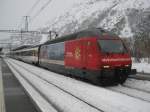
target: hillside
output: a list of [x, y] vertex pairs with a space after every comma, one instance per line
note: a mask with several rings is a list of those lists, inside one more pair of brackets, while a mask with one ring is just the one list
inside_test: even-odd
[[110, 30], [114, 32], [122, 37], [132, 37], [136, 34], [140, 32], [149, 32], [150, 30], [150, 4], [150, 0], [100, 0], [78, 0], [78, 2], [73, 5], [70, 9], [66, 11], [61, 15], [53, 19], [53, 21], [48, 22], [47, 26], [43, 27], [42, 30], [52, 30], [56, 31], [61, 35], [67, 34], [72, 32], [76, 32], [76, 31], [91, 27], [101, 27]]

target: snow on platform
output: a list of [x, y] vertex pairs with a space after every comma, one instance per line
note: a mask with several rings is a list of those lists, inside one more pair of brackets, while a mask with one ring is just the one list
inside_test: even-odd
[[[112, 91], [101, 87], [99, 87], [83, 82], [55, 73], [45, 70], [41, 68], [37, 67], [18, 61], [11, 59], [6, 59], [7, 62], [21, 73], [23, 76], [25, 78], [37, 88], [44, 95], [57, 107], [65, 111], [66, 112], [72, 112], [70, 111], [79, 112], [87, 112], [93, 110], [92, 112], [95, 110], [86, 105], [82, 102], [76, 100], [70, 96], [64, 93], [59, 91], [56, 87], [58, 87], [75, 96], [79, 99], [80, 99], [94, 107], [96, 107], [100, 110], [102, 110], [106, 112], [150, 112], [150, 103], [127, 95], [115, 92]], [[126, 85], [130, 85], [130, 81], [127, 81]], [[150, 86], [148, 82], [149, 88]], [[150, 89], [148, 88], [146, 88], [146, 89]], [[67, 107], [70, 106], [69, 108]]]
[[3, 85], [2, 74], [1, 61], [1, 57], [0, 60], [0, 112], [5, 112], [5, 108], [4, 97]]
[[38, 106], [40, 111], [43, 112], [58, 112], [42, 97], [28, 82], [24, 79], [23, 79], [17, 71], [15, 71], [13, 67], [7, 63], [10, 68], [14, 74], [15, 76], [22, 85], [26, 91], [29, 95], [31, 98], [32, 96], [32, 99], [37, 106]]

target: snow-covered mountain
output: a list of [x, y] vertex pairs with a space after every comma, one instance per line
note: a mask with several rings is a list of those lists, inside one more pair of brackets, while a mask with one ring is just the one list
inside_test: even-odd
[[[54, 11], [51, 7], [48, 7], [42, 14], [44, 15], [40, 15], [42, 19], [39, 22], [35, 21], [36, 24], [40, 24], [40, 28], [37, 30], [46, 31], [52, 30], [58, 32], [59, 36], [68, 34], [82, 30], [87, 28], [96, 27], [101, 27], [103, 28], [111, 31], [122, 37], [132, 37], [136, 35], [136, 36], [140, 33], [148, 33], [150, 38], [150, 36], [149, 31], [150, 33], [150, 0], [70, 0], [67, 4], [67, 8], [61, 12], [58, 16], [51, 17], [50, 13], [52, 9], [54, 14], [55, 13], [55, 9]], [[18, 35], [20, 37], [22, 37], [22, 40], [18, 40], [18, 38], [16, 35], [16, 40], [13, 41], [13, 45], [17, 46], [29, 44], [37, 44], [42, 43], [48, 40], [50, 38], [46, 35], [24, 34], [22, 36]], [[56, 0], [58, 2], [53, 1], [53, 6], [57, 6], [60, 1]], [[43, 25], [43, 24], [45, 20], [46, 25]], [[15, 38], [14, 34], [12, 36]], [[37, 18], [40, 19], [40, 17]]]
[[68, 34], [80, 30], [92, 27], [102, 27], [102, 28], [110, 30], [123, 37], [133, 37], [136, 33], [141, 32], [149, 32], [150, 30], [150, 0], [77, 0], [77, 2], [76, 3], [72, 5], [72, 7], [60, 15], [53, 19], [53, 21], [49, 21], [46, 25], [46, 26], [41, 29], [44, 30], [52, 30], [56, 31], [61, 35]]
[[19, 47], [25, 45], [35, 45], [39, 44], [40, 40], [41, 42], [42, 36], [41, 34], [31, 33], [25, 33], [19, 34], [21, 33], [17, 33], [12, 35], [11, 34], [11, 39], [9, 40], [11, 44], [11, 48], [13, 49], [17, 47]]

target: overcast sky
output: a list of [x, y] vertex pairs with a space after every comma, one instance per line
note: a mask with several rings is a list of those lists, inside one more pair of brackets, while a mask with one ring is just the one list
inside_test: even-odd
[[[20, 22], [22, 17], [27, 12], [34, 2], [36, 0], [0, 0], [0, 29], [16, 29]], [[0, 41], [2, 39], [8, 38], [4, 36], [9, 34], [7, 34], [1, 33], [0, 37]]]
[[[71, 7], [73, 3], [78, 1], [80, 0], [0, 0], [0, 29], [14, 29], [23, 28], [24, 24], [24, 20], [23, 16], [27, 16], [26, 15], [30, 16], [31, 23], [30, 21], [29, 25], [29, 29], [31, 30], [34, 30], [43, 26], [49, 21], [50, 21], [64, 12]], [[8, 34], [0, 33], [0, 41], [4, 39], [8, 38]], [[44, 5], [48, 3], [48, 1], [52, 1], [46, 6], [46, 8], [40, 12], [40, 10]], [[36, 7], [33, 8], [33, 10], [30, 10], [33, 6], [36, 2], [37, 3]], [[39, 12], [38, 16], [34, 16]], [[19, 26], [20, 24], [20, 27]]]

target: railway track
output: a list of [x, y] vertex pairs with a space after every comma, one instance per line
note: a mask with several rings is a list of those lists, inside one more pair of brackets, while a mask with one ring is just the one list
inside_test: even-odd
[[145, 101], [146, 101], [150, 103], [150, 92], [136, 88], [131, 87], [124, 85], [121, 85], [113, 87], [108, 87], [108, 89], [114, 91], [114, 92], [118, 92], [129, 96], [132, 97]]
[[150, 94], [150, 91], [148, 90], [142, 89], [137, 87], [133, 87], [128, 85], [123, 85], [123, 86], [128, 88], [133, 89], [144, 92], [148, 94]]
[[[150, 107], [150, 98], [147, 98], [149, 96], [148, 93], [143, 92], [145, 91], [141, 91], [140, 90], [141, 94], [145, 94], [147, 97], [137, 96], [135, 97], [133, 94], [129, 93], [131, 94], [122, 93], [125, 91], [120, 91], [122, 92], [115, 90], [115, 91], [111, 93], [112, 90], [107, 91], [107, 89], [99, 87], [94, 86], [89, 84], [83, 83], [81, 81], [81, 83], [83, 85], [78, 84], [80, 82], [78, 81], [74, 81], [74, 79], [72, 79], [68, 78], [68, 82], [69, 80], [73, 80], [73, 82], [74, 86], [73, 86], [70, 88], [69, 89], [70, 83], [67, 83], [67, 86], [62, 80], [60, 77], [58, 82], [54, 80], [58, 80], [58, 79], [54, 78], [51, 76], [46, 76], [47, 73], [46, 70], [38, 69], [37, 67], [33, 67], [37, 69], [32, 69], [30, 66], [32, 65], [26, 66], [27, 64], [21, 62], [21, 63], [16, 62], [18, 61], [10, 60], [5, 61], [12, 67], [14, 67], [15, 71], [24, 79], [33, 87], [37, 86], [40, 81], [47, 85], [51, 86], [56, 89], [68, 95], [77, 101], [78, 101], [82, 104], [86, 105], [87, 106], [94, 111], [107, 112], [115, 112], [120, 108], [119, 112], [124, 111], [126, 111], [123, 109], [127, 108], [129, 109], [128, 112], [132, 112], [136, 110], [135, 106], [134, 104], [143, 102], [142, 103], [143, 107], [146, 106], [146, 107], [141, 110], [144, 112], [149, 112], [146, 110], [150, 110], [149, 105]], [[47, 102], [49, 102], [55, 110], [60, 111], [62, 111], [62, 107], [60, 105], [56, 105], [53, 99], [49, 99], [48, 94], [44, 94], [39, 90], [42, 88], [39, 88], [42, 83], [37, 87], [35, 88], [41, 95], [47, 99]], [[126, 97], [125, 100], [125, 102], [129, 102], [133, 101], [135, 102], [130, 105], [124, 104], [114, 104], [115, 100], [121, 100], [122, 97]], [[108, 99], [103, 98], [102, 94], [100, 93], [103, 93], [108, 95], [109, 98], [111, 95], [115, 95], [114, 100], [112, 98]], [[33, 84], [34, 83], [30, 80], [33, 78], [39, 80], [37, 84], [36, 82], [37, 85]], [[21, 70], [29, 76], [22, 75]], [[128, 87], [122, 86], [120, 87], [122, 88], [126, 88]], [[80, 86], [83, 88], [81, 89], [77, 88]], [[133, 91], [137, 91], [139, 90], [134, 89], [136, 90], [131, 90]], [[45, 72], [45, 74], [42, 74], [42, 72]], [[93, 90], [97, 90], [95, 91], [93, 93]], [[121, 106], [125, 106], [123, 107], [121, 109]], [[69, 110], [69, 112], [73, 111], [71, 110]], [[95, 100], [92, 101], [92, 99], [95, 99]], [[61, 79], [62, 82], [60, 82]], [[96, 99], [98, 99], [100, 100], [96, 100]], [[139, 107], [138, 107], [138, 108], [142, 109]], [[59, 76], [62, 77], [64, 76]], [[89, 96], [87, 97], [84, 96]], [[148, 105], [148, 109], [147, 107]]]
[[137, 74], [149, 75], [150, 75], [150, 73], [141, 72], [137, 72]]
[[129, 78], [126, 82], [126, 84], [125, 82], [123, 86], [125, 86], [129, 88], [136, 89], [140, 91], [142, 91], [150, 94], [150, 88], [149, 84], [150, 86], [150, 81], [144, 80], [140, 80]]
[[[140, 74], [138, 75], [129, 76], [128, 81], [127, 79], [127, 83], [125, 83], [122, 85], [111, 87], [109, 87], [107, 88], [113, 91], [128, 95], [129, 96], [134, 97], [140, 99], [144, 101], [150, 102], [150, 87], [146, 85], [145, 89], [144, 86], [145, 83], [149, 83], [150, 85], [150, 82], [148, 78], [150, 78], [150, 74], [146, 73], [147, 74], [143, 73], [138, 72], [137, 74]], [[142, 75], [144, 74], [144, 76]], [[146, 76], [148, 77], [145, 77]], [[130, 82], [131, 81], [133, 82]], [[131, 83], [128, 83], [129, 82]]]
[[146, 73], [139, 72], [138, 71], [136, 75], [129, 75], [129, 78], [132, 78], [140, 80], [146, 80], [150, 81], [150, 73]]

